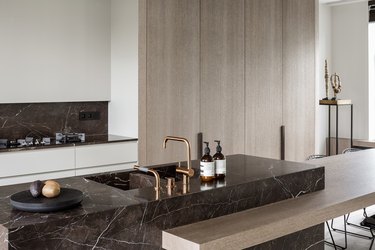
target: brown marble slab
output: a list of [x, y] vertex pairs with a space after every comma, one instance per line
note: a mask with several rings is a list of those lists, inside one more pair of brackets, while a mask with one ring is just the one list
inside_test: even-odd
[[[33, 103], [11, 104], [0, 104], [0, 138], [5, 139], [15, 139], [24, 138], [27, 136], [32, 136], [37, 138], [46, 137], [54, 137], [56, 132], [62, 132], [66, 133], [75, 132], [81, 132], [89, 135], [108, 134], [108, 102], [70, 102], [68, 103]], [[79, 121], [79, 112], [82, 111], [95, 111], [100, 112], [100, 120], [91, 120]]]
[[[59, 180], [63, 187], [69, 187], [81, 190], [85, 194], [81, 207], [61, 212], [45, 214], [21, 212], [12, 208], [9, 203], [9, 196], [13, 193], [29, 188], [27, 184], [8, 186], [0, 188], [0, 235], [5, 234], [5, 239], [0, 244], [7, 247], [19, 249], [37, 248], [44, 249], [162, 249], [162, 230], [242, 211], [247, 209], [261, 206], [285, 199], [291, 199], [311, 192], [315, 192], [324, 188], [324, 168], [299, 163], [287, 162], [242, 155], [227, 156], [227, 176], [224, 182], [213, 182], [211, 186], [200, 182], [198, 175], [192, 178], [190, 184], [190, 192], [185, 195], [182, 191], [182, 183], [177, 181], [177, 187], [169, 196], [164, 186], [158, 200], [153, 187], [128, 190], [131, 185], [127, 181], [129, 175], [122, 172], [108, 174], [86, 178], [76, 177]], [[199, 161], [193, 161], [193, 168], [199, 167]], [[153, 166], [157, 169], [164, 171], [160, 166]], [[167, 171], [160, 174], [170, 175]]]
[[[246, 247], [255, 246], [322, 223], [328, 220], [375, 204], [375, 149], [366, 150], [308, 161], [307, 163], [325, 166], [326, 176], [326, 184], [324, 190], [308, 194], [297, 198], [274, 203], [266, 206], [248, 210], [233, 214], [168, 230], [163, 233], [163, 248], [172, 249], [177, 244], [193, 246], [204, 246], [208, 248], [226, 246], [228, 250], [232, 246], [239, 246]], [[203, 233], [209, 229], [209, 233]]]

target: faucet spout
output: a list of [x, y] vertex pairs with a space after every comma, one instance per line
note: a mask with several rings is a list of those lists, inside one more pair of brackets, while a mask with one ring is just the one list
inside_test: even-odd
[[152, 173], [154, 175], [155, 179], [155, 187], [154, 187], [156, 194], [156, 200], [158, 200], [160, 196], [160, 177], [157, 171], [156, 170], [145, 167], [142, 167], [138, 165], [134, 165], [133, 169], [135, 169], [142, 172], [147, 173]]
[[191, 148], [190, 143], [186, 138], [174, 136], [166, 136], [164, 139], [163, 143], [163, 147], [166, 148], [166, 145], [169, 140], [174, 141], [184, 142], [186, 146], [187, 150], [187, 167], [181, 167], [179, 162], [179, 166], [176, 168], [176, 172], [179, 173], [183, 174], [183, 193], [185, 193], [189, 192], [189, 179], [194, 176], [194, 169], [192, 169], [191, 164]]
[[194, 174], [194, 172], [192, 168], [191, 167], [191, 148], [190, 143], [186, 138], [174, 136], [166, 136], [164, 139], [163, 144], [163, 148], [166, 148], [167, 143], [169, 140], [174, 141], [184, 142], [186, 146], [187, 150], [187, 165], [188, 173], [189, 177], [192, 177]]

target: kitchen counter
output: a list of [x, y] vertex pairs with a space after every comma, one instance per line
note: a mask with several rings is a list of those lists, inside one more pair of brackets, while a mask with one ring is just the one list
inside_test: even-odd
[[100, 135], [86, 135], [85, 142], [71, 143], [61, 144], [57, 144], [34, 146], [24, 147], [4, 148], [0, 148], [0, 153], [3, 152], [13, 152], [29, 150], [37, 150], [54, 148], [67, 147], [81, 146], [86, 145], [102, 144], [109, 143], [121, 142], [132, 141], [138, 141], [138, 139], [129, 137], [115, 135], [107, 134], [104, 134]]
[[[242, 155], [227, 156], [227, 176], [224, 181], [219, 181], [207, 184], [201, 183], [198, 176], [191, 178], [190, 187], [190, 193], [182, 194], [182, 184], [178, 181], [177, 188], [168, 196], [164, 186], [158, 200], [153, 186], [129, 190], [129, 176], [132, 172], [121, 172], [104, 174], [87, 178], [75, 177], [58, 180], [64, 187], [70, 187], [78, 189], [84, 192], [84, 199], [81, 206], [70, 210], [53, 213], [32, 213], [22, 212], [11, 208], [9, 201], [10, 195], [28, 188], [28, 184], [24, 184], [2, 187], [0, 193], [0, 249], [14, 248], [19, 249], [96, 249], [161, 249], [161, 239], [162, 231], [167, 229], [229, 214], [287, 199], [291, 199], [324, 189], [324, 168], [306, 164], [281, 161]], [[158, 169], [162, 176], [173, 175], [175, 164], [153, 166]], [[193, 161], [192, 165], [196, 170], [199, 166], [199, 161]], [[124, 190], [112, 186], [122, 187]]]
[[[180, 243], [179, 248], [184, 249], [188, 246], [192, 249], [234, 249], [246, 248], [254, 246], [254, 249], [263, 249], [258, 246], [276, 246], [275, 241], [287, 238], [297, 232], [320, 224], [331, 219], [375, 204], [375, 149], [367, 150], [307, 161], [307, 163], [325, 166], [326, 180], [325, 190], [308, 194], [297, 199], [286, 200], [261, 207], [244, 211], [238, 213], [168, 230], [164, 234], [163, 244], [168, 249], [176, 244]], [[301, 234], [293, 235], [306, 240]], [[299, 244], [294, 239], [293, 244]], [[222, 225], [217, 228], [213, 225]], [[206, 234], [201, 234], [204, 229]], [[312, 248], [318, 245], [311, 245]]]

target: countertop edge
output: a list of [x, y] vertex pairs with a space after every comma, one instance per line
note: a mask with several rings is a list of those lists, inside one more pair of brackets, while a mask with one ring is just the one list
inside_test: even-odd
[[[197, 249], [230, 249], [230, 245], [238, 248], [245, 248], [255, 246], [319, 224], [331, 219], [374, 204], [375, 196], [375, 192], [350, 200], [340, 203], [325, 206], [317, 209], [315, 200], [319, 197], [320, 191], [294, 199], [290, 199], [247, 210], [240, 212], [219, 217], [163, 231], [163, 248], [168, 249], [173, 249], [178, 246], [184, 248], [197, 245]], [[209, 230], [211, 234], [201, 234], [201, 237], [196, 236], [201, 232]], [[302, 203], [309, 204], [308, 208]]]

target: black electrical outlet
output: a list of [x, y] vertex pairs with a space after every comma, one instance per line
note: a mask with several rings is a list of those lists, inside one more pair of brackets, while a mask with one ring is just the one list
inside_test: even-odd
[[88, 112], [84, 111], [85, 112], [79, 112], [79, 120], [100, 120], [100, 112], [95, 112], [97, 111], [92, 112]]

